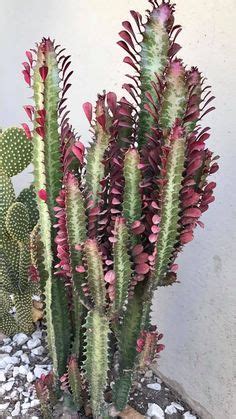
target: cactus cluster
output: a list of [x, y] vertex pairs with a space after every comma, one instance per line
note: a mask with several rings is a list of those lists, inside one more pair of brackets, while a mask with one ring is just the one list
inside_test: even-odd
[[[106, 417], [120, 411], [126, 406], [135, 372], [148, 366], [165, 346], [160, 343], [162, 336], [151, 323], [151, 310], [154, 291], [159, 287], [173, 284], [177, 278], [177, 257], [183, 246], [192, 240], [196, 226], [203, 226], [200, 217], [214, 199], [213, 190], [216, 185], [207, 178], [218, 169], [216, 158], [206, 145], [210, 129], [201, 127], [201, 118], [214, 108], [208, 106], [214, 98], [196, 66], [188, 69], [176, 55], [181, 50], [175, 39], [182, 28], [174, 23], [174, 6], [168, 1], [150, 0], [151, 7], [144, 22], [139, 12], [131, 11], [135, 26], [125, 20], [118, 44], [129, 54], [123, 60], [133, 68], [124, 87], [132, 99], [122, 97], [119, 101], [113, 92], [99, 94], [95, 107], [88, 103], [83, 105], [92, 135], [90, 146], [86, 149], [70, 124], [66, 102], [66, 93], [70, 86], [70, 58], [54, 41], [45, 38], [32, 50], [26, 52], [27, 60], [23, 64], [24, 79], [33, 92], [34, 104], [24, 107], [32, 125], [23, 124], [25, 135], [19, 130], [13, 131], [11, 140], [5, 141], [8, 131], [1, 135], [0, 171], [1, 191], [0, 235], [1, 297], [4, 323], [8, 322], [8, 284], [17, 284], [17, 292], [13, 291], [16, 307], [19, 301], [22, 310], [28, 295], [29, 240], [33, 274], [40, 278], [43, 297], [48, 348], [53, 362], [53, 375], [41, 377], [36, 386], [45, 417], [49, 417], [53, 401], [60, 392], [59, 381], [65, 397], [77, 411], [89, 403], [95, 418]], [[39, 219], [36, 226], [31, 194], [34, 190], [25, 191], [15, 200], [10, 178], [24, 168], [31, 161], [31, 147], [34, 170], [34, 183]], [[20, 146], [16, 145], [17, 133], [20, 137]], [[7, 323], [10, 332], [13, 323]], [[29, 327], [26, 319], [23, 327]]]
[[[31, 161], [32, 147], [31, 143], [27, 138], [22, 128], [9, 128], [0, 133], [0, 332], [7, 334], [11, 334], [20, 331], [30, 332], [33, 326], [32, 315], [32, 296], [33, 286], [29, 279], [29, 269], [31, 264], [30, 251], [30, 233], [33, 226], [37, 221], [37, 210], [33, 187], [24, 189], [16, 199], [11, 179], [11, 177], [16, 175], [26, 168]], [[15, 307], [15, 315], [10, 311]]]

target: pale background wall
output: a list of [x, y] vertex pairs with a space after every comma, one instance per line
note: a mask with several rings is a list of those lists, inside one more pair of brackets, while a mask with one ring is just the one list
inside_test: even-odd
[[[236, 262], [236, 208], [235, 183], [236, 153], [235, 142], [236, 114], [234, 109], [236, 56], [235, 52], [236, 18], [235, 0], [177, 0], [177, 22], [183, 24], [184, 30], [179, 39], [184, 46], [181, 54], [188, 64], [198, 64], [213, 86], [213, 92], [216, 96], [217, 111], [209, 116], [206, 122], [214, 127], [210, 145], [221, 157], [221, 169], [217, 179], [216, 202], [204, 217], [205, 231], [198, 231], [194, 242], [188, 246], [179, 260], [180, 266], [179, 277], [181, 284], [159, 291], [154, 306], [154, 316], [160, 330], [164, 331], [166, 348], [160, 360], [160, 371], [191, 399], [196, 401], [199, 411], [203, 412], [203, 418], [236, 419], [236, 402], [233, 389], [236, 372], [235, 298]], [[20, 0], [0, 0], [0, 49], [1, 53], [0, 76], [0, 126], [22, 123], [26, 119], [21, 105], [28, 103], [31, 94], [21, 77], [21, 63], [24, 59], [24, 51], [32, 47], [43, 36], [55, 37], [72, 56], [74, 72], [73, 79], [73, 88], [68, 95], [72, 122], [87, 142], [88, 126], [81, 109], [82, 103], [87, 100], [95, 101], [96, 93], [105, 89], [121, 92], [121, 86], [129, 69], [122, 62], [123, 53], [116, 44], [122, 20], [127, 19], [129, 9], [135, 9], [143, 12], [147, 6], [147, 0]], [[17, 191], [31, 180], [28, 172], [15, 180]]]

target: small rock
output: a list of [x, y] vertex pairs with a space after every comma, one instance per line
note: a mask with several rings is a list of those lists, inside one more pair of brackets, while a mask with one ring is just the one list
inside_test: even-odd
[[31, 403], [26, 403], [24, 402], [21, 406], [23, 410], [27, 410], [31, 407]]
[[150, 370], [149, 370], [145, 373], [145, 377], [148, 378], [152, 378], [153, 374], [154, 373]]
[[49, 372], [40, 366], [38, 365], [36, 366], [35, 366], [34, 370], [34, 374], [36, 378], [40, 378], [42, 374], [43, 374], [47, 375], [48, 373]]
[[20, 357], [23, 353], [23, 351], [21, 350], [17, 350], [19, 351], [15, 352], [14, 356]]
[[164, 419], [164, 413], [160, 406], [154, 403], [148, 403], [148, 407], [147, 416], [151, 417], [153, 419]]
[[7, 364], [9, 365], [6, 365], [4, 372], [5, 370], [5, 374], [6, 374], [11, 370], [13, 370], [14, 366], [11, 364]]
[[21, 365], [19, 368], [19, 374], [23, 375], [27, 375], [29, 371], [29, 366], [27, 365]]
[[34, 355], [41, 356], [43, 354], [44, 350], [43, 346], [39, 346], [39, 347], [32, 349], [31, 353]]
[[184, 412], [183, 417], [185, 419], [196, 419], [196, 416], [191, 414], [189, 411], [185, 413]]
[[184, 410], [183, 406], [176, 402], [172, 402], [171, 404], [178, 410], [180, 411], [184, 411]]
[[5, 368], [8, 364], [15, 365], [19, 364], [20, 361], [19, 358], [15, 357], [16, 356], [12, 356], [6, 355], [8, 356], [4, 356], [1, 360], [0, 358], [0, 369], [3, 368]]
[[36, 416], [32, 416], [31, 419], [38, 419], [40, 418]]
[[1, 386], [8, 392], [9, 390], [10, 392], [14, 384], [14, 379], [13, 381], [9, 381]]
[[5, 372], [2, 370], [0, 370], [0, 382], [5, 382], [6, 380]]
[[27, 343], [27, 347], [30, 349], [33, 349], [41, 345], [41, 340], [38, 338], [32, 338], [34, 339], [30, 339]]
[[13, 377], [16, 377], [18, 375], [19, 371], [19, 367], [14, 367], [13, 370]]
[[41, 339], [42, 337], [42, 331], [40, 330], [35, 330], [37, 331], [33, 332], [32, 337], [34, 339], [38, 338]]
[[21, 361], [26, 364], [29, 364], [30, 362], [28, 355], [25, 353], [24, 352], [21, 356]]
[[10, 404], [9, 402], [1, 404], [0, 405], [0, 411], [5, 411], [8, 407]]
[[11, 343], [11, 339], [9, 338], [4, 338], [3, 341], [4, 345], [7, 345]]
[[177, 413], [177, 409], [173, 405], [172, 403], [171, 405], [167, 406], [165, 410], [165, 413], [171, 415]]
[[14, 342], [19, 346], [21, 346], [25, 344], [28, 340], [29, 339], [27, 335], [23, 333], [20, 333], [16, 334], [13, 338], [13, 342]]
[[161, 385], [158, 383], [150, 383], [152, 384], [147, 384], [147, 386], [148, 388], [153, 390], [160, 391], [161, 389]]
[[0, 390], [0, 396], [3, 396], [5, 394], [5, 390], [1, 385]]
[[11, 413], [11, 416], [19, 416], [21, 407], [20, 401], [16, 402], [14, 409]]
[[39, 406], [40, 402], [38, 399], [35, 399], [31, 401], [30, 405], [31, 409], [33, 407]]
[[0, 351], [6, 354], [10, 354], [13, 348], [11, 347], [13, 346], [7, 345], [0, 347]]
[[34, 374], [30, 371], [30, 372], [27, 373], [27, 382], [29, 383], [33, 382], [35, 378]]
[[18, 395], [17, 390], [13, 390], [10, 395], [10, 398], [14, 400], [14, 399], [18, 397]]

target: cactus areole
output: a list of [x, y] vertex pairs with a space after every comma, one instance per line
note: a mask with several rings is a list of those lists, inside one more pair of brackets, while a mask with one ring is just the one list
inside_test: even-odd
[[[207, 147], [210, 129], [201, 126], [203, 116], [214, 108], [209, 105], [213, 99], [202, 75], [196, 67], [187, 68], [178, 56], [180, 45], [175, 41], [182, 27], [174, 23], [174, 6], [168, 1], [157, 2], [152, 0], [145, 21], [138, 12], [130, 11], [134, 22], [124, 21], [118, 44], [127, 52], [124, 60], [132, 69], [124, 88], [129, 96], [118, 99], [114, 92], [99, 94], [94, 108], [88, 101], [83, 107], [93, 136], [87, 150], [69, 123], [66, 94], [70, 86], [70, 56], [50, 39], [43, 39], [34, 50], [26, 52], [28, 61], [24, 63], [23, 74], [26, 82], [33, 90], [34, 105], [24, 106], [31, 125], [22, 124], [33, 149], [34, 183], [40, 220], [33, 232], [33, 253], [34, 267], [40, 277], [44, 297], [48, 347], [52, 358], [55, 384], [60, 377], [63, 394], [78, 410], [89, 402], [95, 418], [109, 416], [109, 405], [105, 396], [112, 382], [112, 405], [119, 412], [127, 405], [134, 372], [148, 367], [165, 346], [160, 342], [162, 335], [151, 323], [151, 310], [153, 294], [158, 287], [176, 283], [178, 266], [175, 260], [183, 247], [194, 238], [195, 227], [204, 227], [200, 217], [214, 200], [213, 191], [216, 185], [209, 177], [218, 170], [217, 159]], [[52, 380], [39, 381], [37, 388], [45, 409], [46, 397], [52, 391]], [[23, 213], [23, 207], [12, 207], [11, 214]]]

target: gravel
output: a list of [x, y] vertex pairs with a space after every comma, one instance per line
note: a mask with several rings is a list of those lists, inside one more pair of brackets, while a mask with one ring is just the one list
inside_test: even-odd
[[[45, 342], [41, 331], [39, 327], [31, 336], [21, 333], [16, 334], [13, 338], [4, 338], [0, 343], [0, 416], [7, 419], [16, 418], [42, 419], [39, 406], [39, 401], [36, 396], [34, 385], [35, 380], [43, 374], [47, 375], [51, 369], [51, 365], [45, 349]], [[183, 401], [150, 369], [145, 374], [136, 377], [134, 388], [131, 394], [129, 404], [147, 419], [199, 419]], [[63, 417], [59, 413], [56, 418]]]
[[41, 376], [42, 373], [47, 374], [51, 368], [50, 362], [45, 350], [45, 344], [42, 332], [39, 328], [30, 336], [20, 332], [11, 338], [3, 338], [1, 342], [0, 351], [0, 416], [9, 419], [14, 417], [17, 418], [26, 417], [24, 418], [38, 419], [42, 417], [40, 413], [39, 405], [39, 401], [36, 396], [34, 385], [34, 381]]

